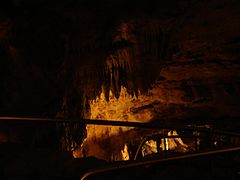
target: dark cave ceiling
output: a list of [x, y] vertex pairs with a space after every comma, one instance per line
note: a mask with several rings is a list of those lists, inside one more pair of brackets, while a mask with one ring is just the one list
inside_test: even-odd
[[115, 96], [119, 96], [119, 86], [125, 86], [132, 95], [139, 90], [144, 93], [153, 86], [157, 86], [161, 95], [165, 97], [164, 104], [157, 105], [158, 113], [165, 117], [174, 114], [178, 116], [187, 116], [239, 117], [240, 83], [239, 79], [240, 37], [240, 3], [236, 0], [213, 0], [209, 1], [199, 0], [190, 1], [186, 0], [180, 2], [175, 0], [161, 1], [154, 0], [143, 2], [122, 0], [113, 2], [109, 0], [99, 1], [73, 0], [69, 1], [25, 0], [13, 0], [1, 5], [0, 12], [0, 82], [0, 115], [40, 116], [55, 116], [61, 107], [62, 101], [66, 100], [68, 112], [68, 117], [82, 117], [88, 106], [85, 102], [90, 99], [94, 99], [100, 92], [102, 85], [108, 97], [109, 88], [114, 92]]

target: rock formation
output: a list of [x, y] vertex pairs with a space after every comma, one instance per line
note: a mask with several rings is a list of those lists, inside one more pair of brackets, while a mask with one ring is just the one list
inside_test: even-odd
[[[239, 122], [235, 120], [239, 118], [240, 82], [239, 78], [240, 38], [240, 4], [238, 0], [214, 0], [206, 1], [196, 0], [192, 1], [186, 0], [180, 2], [175, 0], [165, 1], [156, 1], [152, 0], [147, 3], [143, 3], [136, 1], [114, 1], [88, 2], [84, 0], [58, 1], [37, 0], [35, 5], [28, 0], [18, 0], [3, 4], [0, 16], [0, 99], [1, 103], [0, 110], [0, 115], [29, 116], [46, 116], [78, 119], [91, 117], [91, 111], [90, 103], [103, 93], [108, 102], [110, 90], [115, 98], [119, 98], [121, 94], [121, 87], [125, 87], [130, 97], [150, 98], [141, 105], [130, 108], [132, 115], [146, 111], [151, 113], [151, 120], [170, 119], [187, 119], [204, 121], [221, 119], [225, 123], [230, 122], [235, 124], [232, 128], [239, 128]], [[70, 132], [82, 131], [82, 127], [76, 125], [66, 128]], [[80, 144], [82, 135], [76, 141]]]

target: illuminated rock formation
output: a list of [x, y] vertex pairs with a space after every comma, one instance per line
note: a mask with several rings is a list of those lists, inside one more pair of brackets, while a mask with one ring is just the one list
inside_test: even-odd
[[[140, 2], [118, 1], [114, 3], [107, 0], [90, 4], [83, 0], [63, 2], [40, 0], [34, 5], [27, 0], [20, 0], [1, 6], [0, 23], [0, 83], [0, 115], [43, 116], [59, 117], [73, 119], [92, 118], [120, 119], [137, 121], [160, 120], [189, 119], [193, 122], [215, 119], [223, 119], [236, 123], [235, 119], [239, 118], [239, 94], [240, 89], [239, 74], [239, 40], [240, 34], [239, 13], [239, 0], [183, 1], [172, 0], [166, 1], [151, 1], [146, 4]], [[74, 126], [66, 128], [69, 134], [77, 137], [69, 139], [79, 146], [82, 141], [84, 127]], [[102, 103], [111, 110], [107, 114], [95, 113], [96, 107], [93, 102]], [[123, 113], [119, 115], [112, 112], [122, 112], [128, 110], [128, 115]], [[128, 98], [124, 98], [125, 107], [121, 101], [124, 94]], [[99, 99], [104, 94], [106, 102]], [[121, 109], [113, 110], [114, 106]]]

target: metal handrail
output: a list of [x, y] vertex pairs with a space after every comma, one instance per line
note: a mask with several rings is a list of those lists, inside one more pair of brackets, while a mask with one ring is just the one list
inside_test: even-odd
[[179, 160], [183, 159], [199, 157], [210, 155], [225, 153], [229, 152], [240, 151], [240, 146], [236, 146], [238, 147], [224, 148], [226, 149], [213, 150], [204, 152], [200, 152], [191, 154], [187, 154], [178, 156], [165, 158], [163, 159], [145, 160], [134, 162], [129, 162], [127, 165], [126, 163], [122, 165], [111, 165], [110, 167], [100, 168], [93, 169], [85, 173], [80, 179], [83, 180], [93, 175], [96, 175], [101, 173], [105, 173], [113, 171], [118, 170], [129, 168], [132, 168], [142, 166], [146, 166], [163, 162], [171, 161], [175, 160]]
[[[185, 125], [173, 123], [165, 122], [157, 122], [159, 123], [153, 122], [146, 123], [134, 122], [114, 121], [106, 120], [76, 119], [49, 118], [45, 118], [23, 117], [1, 117], [0, 115], [0, 123], [1, 121], [8, 122], [14, 122], [18, 121], [23, 122], [39, 122], [62, 123], [79, 123], [85, 125], [90, 124], [94, 125], [115, 126], [137, 127], [138, 128], [158, 129], [181, 130], [190, 130], [194, 131], [212, 133], [233, 136], [240, 137], [240, 133], [231, 132], [219, 130], [214, 130], [211, 128], [205, 128], [191, 127], [190, 128], [188, 124]], [[129, 162], [129, 164], [127, 164], [100, 169], [93, 170], [86, 173], [85, 174], [82, 178], [83, 179], [90, 176], [91, 175], [99, 173], [104, 172], [121, 169], [125, 168], [134, 167], [145, 165], [149, 165], [155, 163], [173, 160], [188, 158], [201, 156], [220, 153], [234, 151], [239, 151], [240, 147], [235, 147], [233, 148], [228, 148], [220, 150], [217, 150], [205, 152], [201, 152], [193, 154], [188, 154], [175, 157], [168, 158], [155, 160], [142, 161], [138, 162]]]
[[205, 132], [211, 132], [217, 134], [217, 133], [221, 134], [237, 136], [240, 136], [240, 133], [220, 130], [214, 130], [211, 128], [200, 128], [192, 126], [189, 126], [189, 124], [176, 123], [164, 122], [166, 121], [162, 122], [159, 120], [159, 122], [150, 122], [146, 123], [134, 122], [118, 121], [106, 120], [102, 120], [82, 119], [73, 119], [53, 118], [46, 118], [26, 117], [18, 117], [0, 116], [0, 122], [3, 121], [11, 122], [12, 121], [18, 121], [25, 122], [23, 121], [29, 122], [27, 121], [34, 122], [41, 122], [62, 123], [78, 123], [86, 125], [88, 124], [90, 125], [94, 125], [115, 126], [136, 127], [142, 128], [153, 129], [167, 129], [172, 130], [170, 129], [181, 130], [191, 130]]
[[[164, 128], [168, 129], [169, 128], [171, 129], [169, 125], [168, 126], [164, 125], [167, 123], [157, 123], [159, 124], [153, 123], [147, 123], [133, 122], [119, 121], [105, 120], [101, 120], [83, 119], [72, 119], [54, 118], [44, 118], [26, 117], [10, 117], [0, 116], [0, 121], [30, 121], [34, 122], [38, 121], [43, 122], [48, 122], [57, 123], [62, 122], [71, 123], [90, 124], [101, 125], [120, 126], [132, 127], [149, 128]], [[176, 125], [175, 124], [176, 128], [180, 127], [184, 127], [181, 125]]]
[[[133, 159], [133, 160], [137, 160], [138, 157], [142, 147], [146, 141], [154, 138], [164, 139], [166, 138], [170, 139], [173, 138], [171, 139], [178, 138], [193, 138], [195, 142], [196, 137], [197, 138], [199, 138], [202, 136], [198, 136], [194, 135], [193, 136], [187, 135], [183, 136], [185, 135], [182, 136], [178, 135], [166, 135], [158, 134], [156, 135], [148, 136], [143, 139], [138, 147]], [[165, 146], [165, 143], [164, 144]], [[166, 147], [165, 148], [166, 150]], [[196, 150], [196, 147], [195, 148]]]

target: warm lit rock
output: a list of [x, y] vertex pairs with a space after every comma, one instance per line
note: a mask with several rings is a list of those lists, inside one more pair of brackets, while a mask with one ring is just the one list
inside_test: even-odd
[[[112, 2], [96, 2], [95, 6], [89, 4], [85, 1], [68, 1], [50, 2], [43, 0], [35, 6], [28, 1], [20, 1], [1, 6], [0, 23], [0, 102], [0, 115], [53, 116], [60, 113], [63, 118], [81, 119], [82, 117], [100, 119], [112, 119], [128, 121], [142, 121], [169, 119], [190, 119], [195, 123], [195, 118], [208, 120], [214, 118], [226, 119], [239, 118], [240, 83], [239, 78], [240, 25], [239, 21], [240, 7], [238, 0], [184, 1], [171, 0], [167, 1], [153, 1], [146, 3], [124, 1]], [[69, 130], [69, 134], [78, 130], [82, 132], [81, 127]], [[96, 133], [118, 134], [109, 130]], [[97, 97], [101, 97], [103, 92], [109, 102]], [[121, 87], [125, 87], [124, 96], [121, 91]], [[109, 94], [110, 90], [115, 97]], [[101, 109], [97, 108], [99, 103]]]

